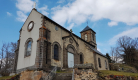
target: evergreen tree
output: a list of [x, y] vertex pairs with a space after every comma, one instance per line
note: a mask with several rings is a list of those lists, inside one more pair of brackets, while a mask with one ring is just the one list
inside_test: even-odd
[[111, 57], [110, 57], [108, 53], [106, 53], [106, 56], [108, 60], [108, 63], [112, 63]]

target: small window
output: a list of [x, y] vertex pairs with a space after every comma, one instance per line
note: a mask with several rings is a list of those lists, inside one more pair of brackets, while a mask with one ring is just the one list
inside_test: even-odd
[[93, 42], [94, 40], [94, 34], [92, 34]]
[[81, 53], [80, 56], [80, 64], [83, 64], [83, 57]]
[[28, 41], [26, 48], [26, 55], [24, 56], [30, 56], [31, 53], [32, 43], [31, 41]]
[[58, 31], [58, 27], [56, 26], [55, 25], [55, 30]]
[[54, 59], [57, 60], [58, 60], [58, 54], [59, 50], [58, 49], [58, 45], [56, 43], [54, 46]]
[[85, 41], [87, 41], [87, 34], [85, 34]]
[[107, 63], [105, 59], [105, 67], [107, 70]]
[[99, 57], [98, 60], [99, 66], [101, 69], [101, 61]]

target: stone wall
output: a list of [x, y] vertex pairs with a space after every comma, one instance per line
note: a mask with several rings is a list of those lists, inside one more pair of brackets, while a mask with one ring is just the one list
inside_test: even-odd
[[[51, 46], [51, 53], [52, 55], [53, 53], [53, 46], [55, 45], [52, 45], [56, 42], [58, 42], [61, 47], [60, 57], [59, 61], [57, 61], [51, 60], [51, 66], [52, 65], [53, 67], [56, 63], [58, 64], [59, 62], [62, 64], [57, 66], [62, 67], [63, 67], [63, 63], [65, 63], [64, 66], [65, 64], [67, 68], [67, 63], [64, 62], [64, 60], [67, 60], [63, 58], [67, 58], [67, 56], [66, 56], [68, 51], [67, 50], [67, 46], [70, 44], [74, 47], [76, 51], [75, 50], [74, 58], [76, 55], [75, 62], [75, 63], [79, 64], [80, 62], [80, 58], [79, 60], [80, 54], [80, 53], [84, 55], [83, 58], [84, 58], [83, 61], [84, 59], [83, 63], [94, 63], [93, 54], [93, 52], [87, 49], [85, 45], [85, 42], [79, 39], [75, 36], [73, 35], [71, 36], [69, 35], [72, 33], [66, 32], [68, 31], [62, 29], [62, 28], [55, 24], [54, 24], [48, 20], [45, 21], [46, 25], [45, 23], [46, 28], [48, 28], [51, 32], [51, 40], [50, 38]], [[66, 36], [70, 36], [71, 37], [68, 37], [64, 39], [61, 38]], [[74, 40], [72, 41], [74, 42], [70, 43], [70, 39]], [[58, 30], [55, 30], [55, 27], [58, 27]], [[51, 54], [51, 58], [52, 59], [53, 59], [52, 56]], [[77, 45], [78, 44], [80, 45]]]
[[[71, 37], [71, 33], [72, 32], [67, 31], [66, 29], [62, 28], [57, 24], [47, 18], [44, 19], [44, 16], [36, 11], [37, 10], [32, 10], [32, 11], [28, 17], [22, 28], [20, 32], [20, 41], [19, 52], [17, 66], [17, 70], [20, 70], [27, 67], [36, 65], [34, 66], [37, 68], [43, 64], [44, 67], [48, 65], [53, 66], [55, 66], [55, 64], [58, 64], [58, 67], [63, 67], [64, 59], [65, 57], [67, 61], [67, 56], [66, 56], [68, 51], [67, 48], [68, 45], [70, 45], [74, 46], [75, 51], [76, 50], [74, 54], [75, 61], [74, 62], [75, 64], [79, 64], [80, 62], [80, 54], [81, 54], [85, 55], [83, 57], [84, 59], [83, 63], [93, 63], [95, 66], [94, 61], [93, 51], [92, 51], [85, 46], [86, 42], [73, 34], [73, 32]], [[32, 51], [30, 56], [25, 58], [24, 59], [25, 47], [25, 43], [28, 38], [32, 38], [33, 40], [32, 47]], [[58, 42], [60, 46], [60, 59], [58, 61], [52, 60], [53, 48], [54, 45], [53, 44], [54, 42]], [[27, 28], [28, 24], [30, 21], [34, 21], [35, 24], [32, 30], [33, 31], [28, 32]], [[40, 55], [39, 55], [40, 49], [43, 51], [43, 55], [41, 55], [42, 56], [44, 56], [43, 59], [43, 63], [40, 59]], [[44, 30], [48, 30], [50, 31], [49, 35], [50, 39], [47, 39], [45, 33], [46, 31]], [[40, 41], [38, 41], [42, 39], [43, 48], [45, 48], [42, 50], [40, 47]], [[70, 37], [67, 38], [63, 40], [63, 36], [64, 38], [66, 36], [70, 36]], [[102, 57], [101, 59], [105, 60], [105, 58], [101, 56]], [[70, 42], [70, 39], [74, 40], [72, 41], [74, 42]], [[45, 28], [41, 30], [40, 27]], [[44, 42], [45, 41], [48, 43], [44, 44]], [[55, 27], [58, 27], [58, 29], [55, 29]], [[67, 68], [67, 63], [65, 63], [65, 64]], [[88, 36], [89, 38], [90, 41], [90, 36]], [[48, 45], [48, 46], [45, 45], [49, 44]], [[96, 39], [95, 42], [96, 44]], [[101, 68], [104, 69], [106, 68]], [[37, 17], [34, 17], [35, 16]], [[90, 35], [90, 32], [89, 33]], [[104, 63], [103, 64], [104, 66]]]
[[97, 80], [97, 73], [95, 73], [91, 70], [93, 69], [80, 69], [80, 70], [76, 68], [75, 69], [74, 76], [74, 80], [94, 80], [92, 79]]
[[[74, 57], [75, 59], [73, 60], [75, 60], [74, 64], [79, 64], [80, 62], [80, 54], [81, 54], [85, 55], [82, 57], [84, 58], [83, 60], [83, 64], [86, 63], [93, 63], [94, 66], [98, 66], [98, 63], [97, 65], [95, 64], [98, 57], [97, 56], [95, 60], [94, 55], [94, 51], [90, 49], [88, 49], [90, 48], [86, 46], [86, 44], [89, 45], [82, 40], [72, 34], [72, 36], [70, 32], [65, 30], [58, 25], [54, 24], [54, 23], [47, 19], [46, 19], [45, 23], [46, 23], [45, 25], [47, 29], [49, 29], [51, 32], [50, 36], [51, 38], [49, 42], [51, 42], [51, 65], [54, 66], [56, 65], [54, 64], [59, 64], [58, 67], [66, 67], [67, 69], [68, 65], [67, 60], [68, 45], [72, 45], [74, 47], [75, 51]], [[55, 45], [53, 45], [56, 41], [60, 46], [61, 47], [60, 50], [61, 50], [60, 53], [60, 57], [58, 61], [55, 61], [53, 58], [53, 46]], [[102, 56], [99, 57], [101, 57], [101, 61], [106, 60], [106, 58]], [[105, 66], [105, 62], [104, 63], [103, 61], [102, 66]], [[103, 69], [101, 70], [105, 70], [105, 68], [101, 68], [100, 70]], [[55, 27], [58, 27], [58, 30], [55, 29]], [[72, 42], [70, 42], [70, 39], [72, 39]], [[96, 43], [96, 38], [94, 42], [95, 43]], [[90, 35], [89, 38], [88, 40], [90, 40]], [[96, 54], [95, 56], [99, 54], [95, 53]], [[64, 39], [62, 38], [65, 37]], [[93, 44], [95, 45], [97, 44]]]
[[99, 77], [99, 80], [138, 80], [138, 77], [134, 76], [130, 77], [132, 76], [128, 76], [118, 75], [107, 75], [109, 76]]
[[[50, 39], [49, 42], [51, 42], [51, 46], [50, 47], [51, 47], [51, 52], [50, 53], [52, 54], [50, 55], [51, 63], [52, 66], [55, 66], [55, 64], [58, 64], [60, 61], [61, 65], [58, 65], [58, 67], [62, 67], [63, 66], [63, 57], [60, 57], [58, 61], [54, 61], [54, 59], [53, 59], [53, 48], [54, 48], [54, 43], [57, 42], [60, 45], [61, 48], [60, 48], [62, 51], [60, 52], [60, 56], [63, 56], [63, 41], [62, 41], [62, 37], [63, 35], [67, 35], [67, 33], [62, 33], [64, 31], [61, 28], [49, 21], [49, 20], [46, 19], [45, 21], [46, 24], [44, 24], [46, 26], [46, 28], [52, 32], [50, 33]], [[57, 26], [58, 27], [58, 30], [55, 30], [55, 27]], [[57, 63], [56, 62], [57, 62]]]
[[[90, 44], [94, 45], [96, 50], [97, 48], [96, 40], [95, 33], [90, 30], [86, 31], [81, 33], [81, 38], [85, 40], [85, 34], [87, 34], [87, 42], [90, 42]], [[93, 42], [92, 34], [94, 34], [94, 40]]]
[[[109, 70], [109, 68], [108, 59], [98, 54], [96, 54], [96, 56], [97, 66], [98, 70]], [[100, 58], [101, 64], [101, 68], [99, 67], [98, 58]], [[106, 69], [105, 59], [107, 63], [107, 67]]]
[[20, 76], [20, 79], [18, 80], [39, 80], [44, 77], [48, 75], [48, 73], [41, 71], [23, 71]]

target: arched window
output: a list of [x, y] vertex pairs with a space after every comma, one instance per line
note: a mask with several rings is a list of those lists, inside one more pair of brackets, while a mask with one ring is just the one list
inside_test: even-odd
[[85, 34], [85, 41], [87, 41], [87, 34]]
[[29, 40], [27, 43], [26, 50], [26, 55], [24, 56], [30, 56], [31, 54], [32, 45], [32, 41]]
[[93, 42], [94, 40], [94, 34], [92, 34]]
[[99, 57], [98, 60], [99, 66], [101, 69], [101, 61]]
[[107, 63], [105, 59], [105, 67], [107, 70]]
[[58, 52], [59, 54], [58, 45], [56, 43], [54, 46], [54, 59], [57, 60], [58, 60]]
[[32, 38], [28, 38], [25, 43], [25, 46], [24, 57], [27, 57], [31, 55], [32, 48], [32, 44], [33, 42]]
[[80, 64], [83, 64], [83, 56], [84, 55], [80, 54]]

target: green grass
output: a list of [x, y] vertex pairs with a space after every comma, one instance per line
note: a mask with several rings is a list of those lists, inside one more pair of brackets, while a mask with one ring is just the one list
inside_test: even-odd
[[138, 73], [132, 73], [124, 72], [114, 71], [104, 70], [100, 70], [100, 72], [99, 76], [103, 76], [102, 77], [110, 75], [116, 75], [125, 76], [138, 77]]
[[17, 75], [15, 75], [13, 76], [6, 76], [0, 77], [0, 80], [10, 79], [11, 78], [15, 76]]
[[[138, 72], [136, 68], [129, 65], [117, 63], [110, 63], [111, 69], [114, 70], [119, 70], [119, 68], [121, 72]], [[122, 69], [123, 67], [123, 71]]]
[[116, 64], [117, 65], [121, 66], [119, 67], [130, 68], [134, 68], [130, 66], [125, 64], [118, 64], [120, 63]]

